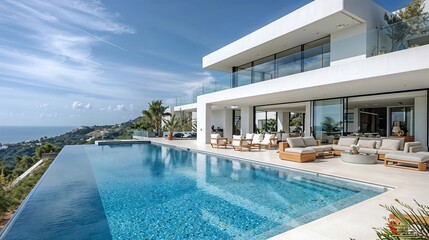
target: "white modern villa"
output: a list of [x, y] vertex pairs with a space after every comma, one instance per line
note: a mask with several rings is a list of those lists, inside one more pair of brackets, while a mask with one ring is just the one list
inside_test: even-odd
[[[312, 136], [327, 143], [335, 137], [357, 133], [376, 136], [387, 137], [394, 135], [394, 126], [399, 127], [410, 140], [419, 141], [424, 145], [428, 146], [429, 41], [429, 30], [427, 22], [422, 23], [421, 19], [411, 19], [399, 24], [387, 25], [383, 15], [388, 11], [371, 0], [316, 0], [291, 13], [203, 57], [203, 68], [223, 72], [226, 76], [205, 85], [186, 101], [178, 99], [173, 111], [196, 112], [197, 119], [198, 143], [208, 143], [213, 127], [219, 129], [223, 136], [231, 138], [233, 134], [242, 134], [267, 130], [267, 121], [275, 122], [275, 131], [293, 131], [290, 120], [294, 115], [303, 117], [301, 132], [307, 136]], [[429, 1], [426, 0], [425, 11], [429, 11]]]

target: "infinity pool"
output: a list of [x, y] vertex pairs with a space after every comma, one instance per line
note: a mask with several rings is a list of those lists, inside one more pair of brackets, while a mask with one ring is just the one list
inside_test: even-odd
[[385, 192], [384, 188], [303, 172], [273, 167], [191, 151], [151, 144], [135, 144], [122, 146], [69, 146], [65, 147], [19, 210], [2, 234], [2, 238], [9, 239], [210, 239], [266, 239]]

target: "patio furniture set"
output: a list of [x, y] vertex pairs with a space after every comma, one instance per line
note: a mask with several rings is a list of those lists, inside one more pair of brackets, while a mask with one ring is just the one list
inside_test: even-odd
[[256, 149], [261, 150], [262, 147], [265, 147], [266, 149], [270, 149], [278, 146], [277, 141], [275, 134], [259, 134], [247, 133], [244, 139], [241, 135], [234, 135], [230, 141], [226, 138], [221, 137], [220, 134], [211, 134], [210, 143], [213, 148], [225, 147], [226, 149], [229, 144], [231, 144], [234, 150], [239, 151], [243, 151], [243, 149], [247, 149], [249, 152], [252, 149]]
[[[366, 164], [372, 164], [380, 160], [384, 161], [384, 165], [388, 167], [392, 167], [409, 169], [421, 171], [425, 171], [429, 160], [429, 152], [426, 146], [422, 146], [420, 142], [405, 142], [403, 138], [377, 138], [355, 137], [342, 137], [331, 145], [320, 145], [320, 141], [316, 141], [313, 137], [299, 137], [295, 138], [288, 138], [286, 142], [279, 143], [279, 158], [283, 160], [288, 160], [298, 162], [307, 162], [314, 161], [317, 155], [322, 154], [341, 156], [343, 162]], [[355, 145], [359, 146], [359, 154], [351, 154], [351, 147]]]

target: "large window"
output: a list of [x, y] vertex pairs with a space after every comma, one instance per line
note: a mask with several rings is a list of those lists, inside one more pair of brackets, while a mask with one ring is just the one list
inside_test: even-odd
[[317, 140], [321, 140], [322, 143], [332, 143], [335, 138], [339, 138], [341, 136], [343, 127], [343, 99], [332, 99], [326, 100], [314, 101], [313, 115], [313, 135]]
[[253, 75], [253, 79], [252, 83], [263, 81], [275, 78], [275, 74], [274, 76], [275, 70], [274, 55], [272, 56], [266, 57], [262, 59], [255, 61], [254, 60]]
[[256, 130], [255, 128], [256, 133], [272, 133], [277, 132], [277, 112], [263, 111], [256, 111], [255, 118]]
[[241, 86], [245, 85], [290, 75], [302, 72], [316, 69], [326, 67], [330, 65], [330, 36], [302, 45], [259, 59], [249, 63], [233, 68], [233, 87]]
[[241, 133], [241, 110], [233, 110], [233, 135], [240, 135]]
[[329, 38], [324, 38], [304, 45], [303, 60], [303, 71], [307, 71], [322, 68], [330, 65], [330, 49]]
[[397, 135], [410, 136], [414, 136], [414, 107], [412, 106], [405, 106], [403, 107], [391, 107], [390, 110], [391, 115], [390, 119], [391, 119], [390, 123], [391, 129], [391, 135], [393, 136]]
[[277, 77], [284, 76], [295, 74], [301, 72], [301, 63], [302, 57], [301, 50], [301, 46], [299, 46], [282, 52], [277, 54]]

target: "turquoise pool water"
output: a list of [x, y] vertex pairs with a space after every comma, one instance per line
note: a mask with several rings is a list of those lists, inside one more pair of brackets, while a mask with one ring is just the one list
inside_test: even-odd
[[384, 188], [301, 172], [267, 166], [190, 151], [151, 144], [136, 144], [124, 146], [69, 146], [65, 147], [1, 236], [6, 239], [184, 239], [266, 239], [291, 229], [385, 192]]

